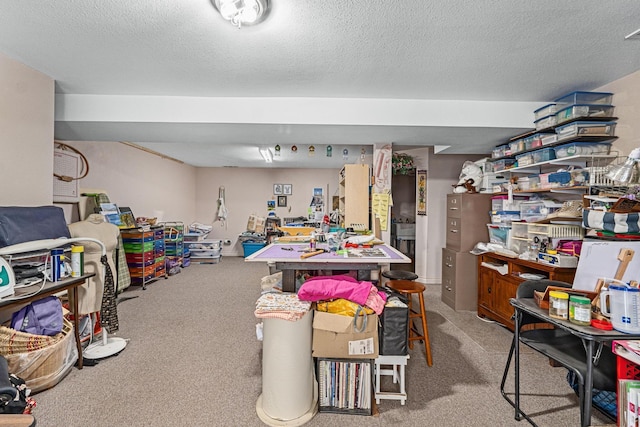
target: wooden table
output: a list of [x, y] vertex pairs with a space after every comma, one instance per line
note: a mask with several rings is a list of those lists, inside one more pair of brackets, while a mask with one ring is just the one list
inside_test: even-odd
[[[245, 258], [245, 262], [256, 262], [275, 263], [276, 270], [281, 270], [283, 274], [283, 292], [296, 292], [295, 285], [295, 271], [300, 270], [339, 270], [358, 271], [358, 280], [369, 280], [371, 271], [376, 270], [383, 266], [396, 263], [411, 263], [411, 259], [396, 249], [386, 244], [375, 245], [372, 252], [365, 249], [350, 249], [344, 254], [329, 252], [303, 259], [301, 257], [309, 247], [308, 243], [301, 244], [297, 243], [274, 243], [267, 246]], [[327, 244], [318, 244], [317, 249], [329, 249]]]
[[[83, 355], [79, 332], [78, 295], [78, 287], [85, 283], [87, 279], [95, 276], [95, 273], [89, 273], [76, 278], [68, 278], [55, 282], [49, 282], [48, 280], [42, 289], [34, 295], [29, 295], [36, 291], [42, 284], [36, 284], [28, 287], [17, 289], [14, 298], [20, 299], [12, 299], [0, 300], [0, 310], [5, 310], [12, 309], [17, 310], [21, 307], [39, 299], [65, 291], [72, 293], [74, 302], [72, 309], [74, 328], [74, 332], [78, 353], [78, 369], [83, 369]], [[29, 296], [21, 297], [28, 294]]]

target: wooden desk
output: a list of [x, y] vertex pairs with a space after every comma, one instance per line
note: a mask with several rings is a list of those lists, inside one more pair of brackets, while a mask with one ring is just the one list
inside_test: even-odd
[[[378, 270], [381, 266], [397, 263], [411, 263], [411, 259], [389, 245], [383, 244], [374, 246], [375, 250], [379, 248], [383, 256], [355, 256], [355, 250], [347, 256], [329, 252], [303, 259], [299, 258], [305, 249], [309, 248], [309, 244], [281, 243], [268, 245], [244, 259], [248, 262], [256, 262], [275, 263], [276, 270], [281, 270], [283, 274], [283, 292], [296, 292], [295, 285], [295, 271], [300, 270], [349, 270], [358, 272], [358, 280], [369, 280], [370, 271]], [[319, 244], [317, 249], [328, 249], [327, 244]]]
[[[580, 326], [568, 321], [560, 320], [550, 317], [548, 311], [537, 306], [533, 298], [513, 298], [509, 301], [515, 310], [514, 349], [515, 389], [514, 402], [505, 395], [504, 387], [507, 371], [505, 370], [501, 386], [501, 392], [503, 396], [515, 409], [515, 420], [525, 419], [532, 425], [536, 425], [527, 414], [520, 409], [520, 369], [519, 350], [521, 339], [520, 323], [524, 313], [541, 320], [540, 322], [552, 324], [556, 329], [546, 329], [545, 331], [552, 333], [556, 331], [567, 334], [564, 339], [554, 340], [543, 339], [538, 342], [532, 340], [522, 341], [531, 348], [559, 362], [570, 370], [578, 364], [586, 364], [586, 372], [584, 376], [585, 392], [581, 398], [581, 426], [591, 426], [591, 414], [593, 390], [593, 381], [594, 365], [599, 361], [601, 346], [609, 346], [611, 341], [618, 339], [640, 339], [640, 335], [623, 333], [615, 330], [607, 331], [588, 326]], [[584, 359], [576, 359], [574, 355], [564, 354], [563, 349], [571, 337], [581, 340], [585, 352]], [[506, 368], [508, 368], [511, 358], [510, 354]]]
[[[14, 309], [14, 311], [23, 306], [40, 299], [64, 291], [72, 292], [74, 304], [71, 310], [74, 318], [74, 331], [78, 354], [78, 369], [83, 369], [83, 355], [79, 332], [78, 295], [77, 287], [85, 283], [88, 278], [95, 276], [95, 273], [89, 273], [76, 278], [68, 278], [55, 282], [46, 282], [42, 290], [34, 295], [18, 299], [0, 300], [0, 310]], [[37, 284], [28, 287], [17, 289], [14, 297], [18, 297], [29, 294], [36, 291], [41, 284]]]

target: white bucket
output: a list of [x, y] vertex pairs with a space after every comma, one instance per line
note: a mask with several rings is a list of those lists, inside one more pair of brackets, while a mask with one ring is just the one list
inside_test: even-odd
[[[640, 333], [640, 289], [632, 287], [622, 282], [615, 280], [616, 284], [609, 284], [607, 288], [600, 292], [602, 305], [601, 310], [602, 314], [610, 318], [613, 328], [621, 332], [635, 334]], [[611, 278], [607, 280], [613, 281]]]

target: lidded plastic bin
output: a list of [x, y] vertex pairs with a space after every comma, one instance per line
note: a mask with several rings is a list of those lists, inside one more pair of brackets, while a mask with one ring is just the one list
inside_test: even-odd
[[583, 105], [570, 105], [560, 110], [556, 113], [557, 123], [559, 124], [574, 119], [586, 117], [611, 117], [615, 108], [611, 105], [585, 104]]
[[613, 93], [603, 92], [579, 91], [575, 91], [560, 97], [555, 101], [559, 109], [563, 106], [574, 104], [590, 104], [611, 105], [613, 96]]
[[533, 163], [538, 163], [546, 161], [553, 160], [556, 158], [555, 151], [553, 148], [549, 147], [550, 148], [545, 148], [531, 152], [533, 160]]
[[536, 121], [537, 120], [547, 116], [555, 114], [557, 112], [556, 105], [555, 103], [550, 103], [534, 111], [534, 116]]
[[562, 140], [578, 136], [609, 136], [614, 137], [616, 122], [612, 121], [605, 122], [589, 121], [579, 121], [560, 126], [555, 129], [559, 140]]
[[611, 144], [609, 143], [573, 142], [575, 143], [566, 144], [555, 148], [555, 153], [557, 158], [561, 158], [579, 155], [589, 155], [600, 154], [604, 155], [609, 154]]
[[557, 123], [557, 118], [555, 114], [551, 115], [549, 115], [534, 121], [535, 126], [536, 130], [539, 130], [551, 127], [556, 125]]

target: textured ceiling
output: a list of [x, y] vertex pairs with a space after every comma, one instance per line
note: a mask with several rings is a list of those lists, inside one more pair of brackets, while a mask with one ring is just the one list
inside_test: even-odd
[[[640, 69], [640, 41], [624, 41], [624, 36], [640, 28], [640, 2], [636, 0], [543, 0], [532, 2], [505, 0], [423, 0], [387, 1], [381, 0], [271, 1], [272, 9], [263, 24], [238, 30], [221, 19], [208, 0], [68, 0], [64, 1], [0, 0], [0, 52], [52, 77], [57, 83], [56, 138], [70, 140], [130, 141], [198, 166], [262, 166], [259, 156], [247, 155], [244, 146], [308, 144], [358, 147], [390, 142], [402, 147], [439, 145], [452, 147], [443, 153], [481, 153], [532, 125], [534, 108], [574, 90], [591, 90]], [[476, 102], [485, 117], [481, 123], [472, 121], [468, 113], [439, 118], [437, 111], [456, 111], [443, 101]], [[165, 110], [132, 108], [140, 97], [155, 97]], [[297, 166], [318, 160], [295, 155], [295, 160], [279, 162], [276, 166]], [[90, 119], [68, 108], [74, 99], [81, 99], [82, 110], [96, 113]], [[361, 100], [359, 107], [343, 111], [346, 100]], [[254, 99], [262, 99], [261, 108], [246, 108]], [[284, 111], [279, 101], [285, 98], [292, 102]], [[217, 99], [214, 107], [199, 100]], [[202, 105], [208, 110], [205, 119], [200, 117]], [[237, 108], [237, 100], [246, 99], [243, 108]], [[412, 101], [435, 101], [427, 106]], [[503, 118], [511, 110], [514, 117]]]

